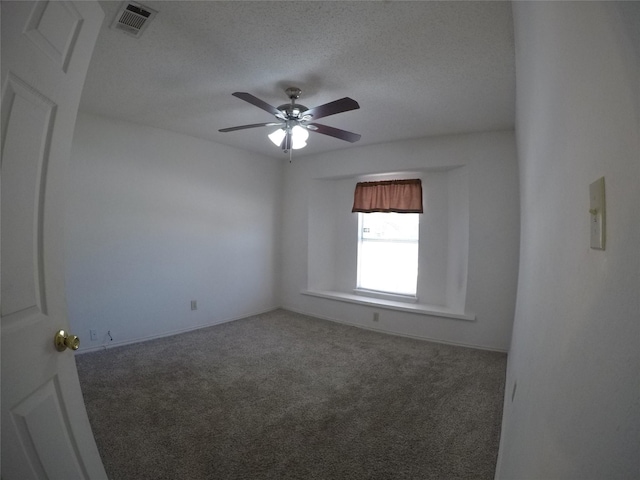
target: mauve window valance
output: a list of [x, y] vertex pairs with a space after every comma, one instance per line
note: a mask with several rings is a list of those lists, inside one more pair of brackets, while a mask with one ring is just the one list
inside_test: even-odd
[[410, 179], [406, 180], [396, 180], [372, 182], [363, 182], [357, 183], [354, 194], [354, 201], [352, 212], [360, 212], [364, 213], [379, 212], [418, 213], [423, 213], [422, 194], [422, 187], [420, 179]]

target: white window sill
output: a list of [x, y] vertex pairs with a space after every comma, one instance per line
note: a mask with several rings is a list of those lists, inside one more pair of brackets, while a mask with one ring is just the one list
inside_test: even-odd
[[387, 309], [406, 312], [471, 321], [477, 320], [475, 314], [467, 312], [463, 313], [456, 313], [444, 307], [415, 303], [410, 303], [385, 299], [369, 297], [353, 294], [333, 291], [317, 290], [303, 290], [301, 294], [322, 298], [363, 305], [374, 306]]
[[404, 303], [418, 303], [418, 299], [415, 295], [401, 294], [395, 294], [384, 292], [372, 290], [357, 288], [353, 290], [353, 295], [367, 297], [399, 302]]

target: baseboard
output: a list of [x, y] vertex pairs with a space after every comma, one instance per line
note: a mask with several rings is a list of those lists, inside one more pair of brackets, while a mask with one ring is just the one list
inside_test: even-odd
[[341, 324], [351, 326], [381, 333], [393, 335], [408, 338], [425, 341], [480, 350], [497, 352], [502, 353], [508, 353], [508, 350], [497, 348], [479, 345], [448, 341], [425, 336], [406, 334], [378, 328], [374, 328], [347, 321], [307, 312], [286, 306], [280, 306], [281, 309], [308, 316]]
[[355, 327], [386, 334], [419, 340], [480, 350], [491, 351], [502, 353], [509, 353], [504, 349], [495, 348], [478, 345], [447, 341], [426, 336], [406, 334], [378, 328], [374, 328], [347, 321], [313, 313], [306, 312], [289, 306], [276, 306], [274, 307], [236, 317], [213, 321], [209, 323], [171, 331], [139, 338], [113, 342], [96, 346], [92, 346], [75, 352], [76, 355], [98, 351], [152, 340], [167, 337], [226, 323], [270, 312], [275, 310], [280, 309], [336, 323]]
[[257, 315], [263, 314], [282, 308], [277, 306], [274, 307], [236, 317], [218, 320], [208, 323], [170, 331], [138, 338], [106, 343], [101, 345], [88, 347], [75, 352], [76, 355], [109, 349], [117, 347], [139, 343], [189, 332], [242, 319]]

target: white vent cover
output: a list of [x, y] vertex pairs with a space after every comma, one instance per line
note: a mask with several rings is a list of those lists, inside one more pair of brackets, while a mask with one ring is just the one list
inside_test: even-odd
[[126, 33], [135, 37], [140, 37], [143, 32], [158, 12], [145, 6], [134, 2], [125, 1], [119, 9], [110, 28], [121, 30]]

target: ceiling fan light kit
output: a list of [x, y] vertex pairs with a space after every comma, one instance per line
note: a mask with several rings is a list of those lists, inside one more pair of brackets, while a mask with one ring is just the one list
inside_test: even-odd
[[296, 149], [305, 148], [310, 131], [319, 133], [353, 143], [360, 139], [361, 135], [314, 122], [316, 119], [352, 110], [359, 109], [359, 104], [353, 99], [346, 97], [310, 109], [303, 105], [295, 103], [303, 91], [296, 87], [288, 87], [285, 91], [291, 102], [275, 107], [246, 92], [236, 92], [232, 95], [243, 100], [274, 115], [278, 121], [272, 122], [246, 125], [221, 129], [220, 132], [229, 132], [238, 130], [268, 126], [276, 126], [280, 128], [268, 135], [269, 139], [286, 153]]
[[[296, 125], [291, 128], [291, 149], [295, 150], [303, 148], [307, 145], [306, 141], [309, 136], [308, 130], [298, 125]], [[284, 139], [287, 133], [287, 129], [283, 127], [276, 130], [267, 136], [276, 146], [281, 146]]]

